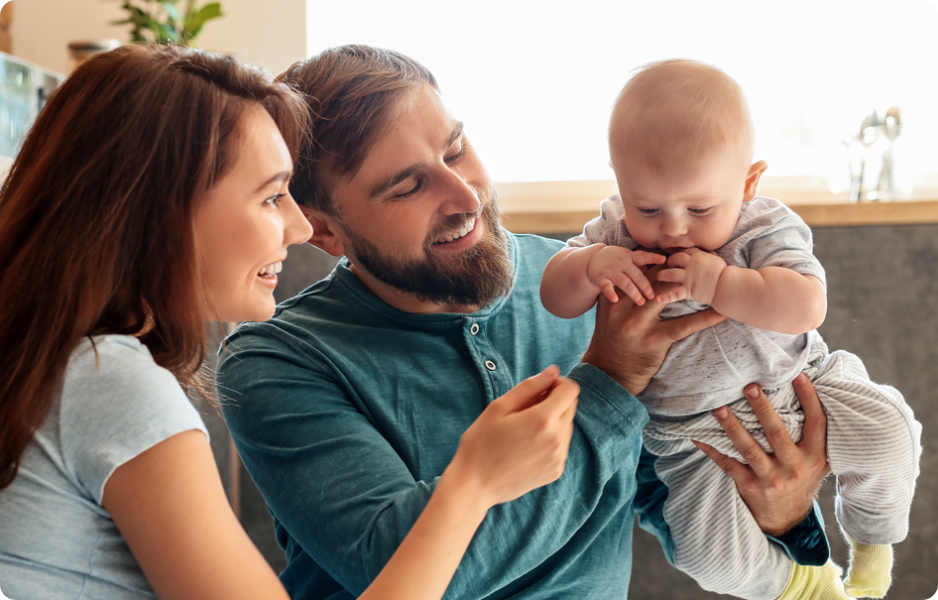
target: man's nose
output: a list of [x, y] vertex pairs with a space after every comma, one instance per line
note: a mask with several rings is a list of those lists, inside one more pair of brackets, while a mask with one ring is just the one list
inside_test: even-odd
[[458, 172], [447, 169], [441, 182], [443, 186], [443, 205], [440, 210], [445, 214], [473, 213], [478, 210], [481, 203], [477, 190], [468, 183]]

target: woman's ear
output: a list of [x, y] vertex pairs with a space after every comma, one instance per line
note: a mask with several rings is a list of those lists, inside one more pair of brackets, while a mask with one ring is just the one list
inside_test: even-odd
[[341, 239], [337, 234], [339, 229], [334, 218], [316, 209], [302, 205], [299, 205], [302, 212], [313, 228], [313, 234], [307, 242], [322, 250], [333, 257], [341, 257], [344, 253], [344, 244]]
[[756, 196], [759, 182], [761, 178], [761, 176], [767, 168], [767, 163], [764, 161], [757, 161], [751, 165], [746, 178], [744, 192], [744, 202], [748, 202]]

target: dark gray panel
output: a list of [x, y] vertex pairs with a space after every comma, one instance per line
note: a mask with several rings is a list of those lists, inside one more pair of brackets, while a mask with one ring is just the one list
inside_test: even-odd
[[[831, 350], [846, 349], [862, 358], [874, 381], [891, 384], [902, 392], [924, 428], [921, 472], [911, 513], [909, 538], [895, 547], [894, 583], [887, 597], [899, 600], [918, 600], [932, 597], [938, 588], [938, 556], [934, 541], [938, 535], [938, 437], [930, 434], [938, 429], [938, 407], [934, 401], [938, 383], [938, 225], [815, 228], [815, 252], [827, 271], [829, 303], [828, 317], [820, 330]], [[667, 564], [656, 540], [637, 527], [630, 599], [705, 600], [730, 597], [701, 591], [693, 581]], [[833, 516], [834, 484], [828, 477], [818, 498], [824, 513], [835, 563], [846, 566], [846, 549]]]

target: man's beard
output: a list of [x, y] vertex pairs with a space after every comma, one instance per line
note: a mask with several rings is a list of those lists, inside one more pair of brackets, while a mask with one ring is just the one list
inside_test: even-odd
[[[411, 294], [423, 302], [467, 306], [484, 307], [496, 299], [507, 295], [512, 286], [513, 270], [508, 239], [501, 226], [497, 201], [494, 190], [490, 199], [480, 192], [481, 212], [452, 215], [429, 235], [424, 245], [424, 257], [415, 259], [397, 257], [383, 251], [346, 223], [341, 223], [351, 244], [353, 261], [384, 283], [400, 291]], [[486, 229], [485, 236], [463, 252], [455, 255], [440, 254], [432, 250], [432, 242], [447, 233], [458, 229], [473, 217], [477, 217], [476, 228], [481, 219]]]

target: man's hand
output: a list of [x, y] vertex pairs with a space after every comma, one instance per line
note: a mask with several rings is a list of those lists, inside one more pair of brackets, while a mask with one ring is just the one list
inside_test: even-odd
[[645, 297], [653, 299], [655, 294], [651, 284], [641, 268], [647, 265], [664, 264], [668, 258], [659, 254], [646, 251], [634, 251], [618, 246], [606, 246], [593, 256], [587, 266], [587, 277], [609, 301], [614, 303], [618, 301], [617, 287], [621, 290], [639, 306], [645, 304]]
[[743, 427], [727, 407], [717, 409], [714, 414], [748, 465], [726, 456], [707, 444], [693, 442], [725, 472], [734, 479], [738, 490], [763, 532], [778, 537], [802, 521], [811, 510], [817, 489], [830, 471], [826, 456], [826, 416], [814, 389], [806, 377], [800, 373], [793, 383], [801, 402], [805, 417], [801, 442], [795, 444], [759, 386], [752, 384], [746, 388], [745, 395], [763, 428], [774, 454], [766, 452]]
[[[665, 321], [660, 319], [660, 313], [666, 305], [659, 303], [648, 303], [638, 307], [623, 294], [619, 299], [624, 301], [613, 304], [604, 296], [599, 297], [594, 334], [589, 347], [581, 362], [591, 364], [603, 371], [634, 395], [644, 390], [651, 378], [660, 367], [671, 345], [676, 341], [696, 332], [721, 322], [726, 318], [711, 309]], [[663, 266], [654, 266], [645, 274], [659, 294], [670, 292], [677, 285], [657, 282], [657, 276]]]
[[686, 299], [690, 299], [701, 304], [711, 305], [716, 294], [719, 279], [727, 265], [724, 260], [712, 252], [706, 252], [697, 248], [688, 248], [669, 256], [667, 263], [669, 268], [662, 271], [658, 277], [659, 281], [679, 284], [677, 288], [667, 293], [659, 294], [656, 299], [658, 303], [668, 303]]

